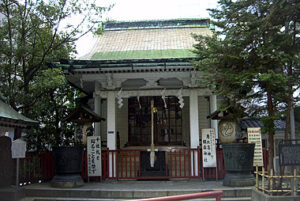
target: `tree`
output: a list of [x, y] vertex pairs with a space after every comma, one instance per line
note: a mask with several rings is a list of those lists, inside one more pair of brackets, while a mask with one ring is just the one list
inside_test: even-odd
[[[58, 70], [49, 70], [46, 63], [56, 61], [62, 58], [70, 58], [76, 53], [74, 42], [87, 33], [91, 31], [99, 33], [101, 29], [97, 26], [101, 23], [101, 14], [110, 8], [101, 7], [96, 5], [96, 0], [79, 1], [77, 0], [50, 0], [46, 1], [40, 0], [26, 0], [22, 1], [4, 0], [0, 2], [0, 12], [2, 16], [0, 24], [0, 85], [2, 94], [7, 98], [10, 105], [16, 110], [31, 118], [40, 120], [43, 130], [53, 127], [56, 129], [47, 129], [49, 135], [59, 136], [64, 131], [61, 120], [66, 113], [67, 109], [73, 100], [71, 98], [74, 91], [67, 83], [62, 73]], [[56, 145], [60, 141], [56, 136]], [[55, 121], [49, 121], [56, 116]]]
[[[299, 21], [300, 1], [270, 0], [239, 0], [235, 1], [227, 0], [220, 0], [218, 9], [210, 9], [210, 15], [216, 20], [212, 22], [219, 28], [212, 37], [206, 36], [195, 36], [197, 43], [195, 46], [195, 53], [199, 56], [199, 61], [194, 64], [204, 74], [201, 78], [206, 86], [210, 87], [216, 94], [227, 97], [230, 103], [238, 103], [243, 105], [248, 108], [251, 114], [258, 116], [262, 119], [264, 126], [264, 132], [268, 133], [269, 149], [269, 169], [273, 168], [274, 132], [274, 120], [282, 116], [286, 111], [287, 94], [290, 96], [293, 92], [287, 83], [289, 83], [293, 86], [299, 87], [297, 68], [299, 67], [299, 41], [295, 41], [295, 37], [300, 31], [293, 28], [293, 33], [283, 31], [288, 18], [290, 26], [294, 28]], [[293, 70], [289, 73], [288, 69], [290, 66]]]

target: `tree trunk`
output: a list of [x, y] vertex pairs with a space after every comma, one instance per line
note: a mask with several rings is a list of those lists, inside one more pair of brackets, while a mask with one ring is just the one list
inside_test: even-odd
[[274, 108], [273, 103], [272, 94], [269, 90], [267, 93], [267, 107], [269, 118], [271, 119], [267, 120], [269, 121], [267, 127], [268, 125], [268, 135], [269, 147], [268, 166], [268, 171], [270, 172], [271, 168], [272, 170], [274, 169], [273, 165], [274, 149], [274, 121], [271, 117], [275, 116], [274, 115]]
[[287, 140], [289, 139], [290, 123], [290, 118], [291, 112], [292, 102], [290, 96], [288, 98], [287, 105], [286, 120], [285, 136], [284, 139]]

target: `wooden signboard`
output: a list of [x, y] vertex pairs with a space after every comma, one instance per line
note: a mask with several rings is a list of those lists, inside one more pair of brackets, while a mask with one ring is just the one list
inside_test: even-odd
[[87, 139], [87, 150], [88, 168], [88, 175], [89, 177], [94, 176], [101, 176], [101, 143], [100, 136], [88, 136]]
[[263, 156], [262, 145], [261, 132], [261, 128], [259, 127], [250, 127], [248, 128], [247, 129], [248, 139], [248, 143], [255, 143], [254, 153], [253, 166], [263, 166]]
[[208, 129], [203, 129], [201, 130], [202, 136], [202, 158], [203, 166], [204, 168], [209, 167], [216, 167], [216, 143], [215, 141], [216, 137], [215, 130], [212, 128], [206, 128]]

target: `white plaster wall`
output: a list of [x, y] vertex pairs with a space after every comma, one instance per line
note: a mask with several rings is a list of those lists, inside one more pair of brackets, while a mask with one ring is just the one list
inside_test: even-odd
[[120, 108], [118, 108], [118, 103], [116, 106], [116, 131], [118, 131], [120, 136], [120, 147], [122, 148], [128, 141], [128, 99], [123, 99], [123, 106]]

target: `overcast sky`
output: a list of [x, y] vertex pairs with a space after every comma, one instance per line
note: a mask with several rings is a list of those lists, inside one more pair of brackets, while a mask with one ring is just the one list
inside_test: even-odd
[[[215, 8], [217, 4], [217, 0], [101, 0], [107, 5], [114, 4], [114, 7], [104, 16], [104, 20], [131, 21], [143, 20], [160, 19], [166, 19], [189, 18], [208, 18], [209, 16], [207, 8]], [[92, 41], [92, 37], [91, 34], [85, 37], [84, 37], [77, 42], [77, 46], [78, 56], [79, 57], [87, 53], [91, 47], [87, 47], [86, 44], [92, 44], [86, 41]]]

